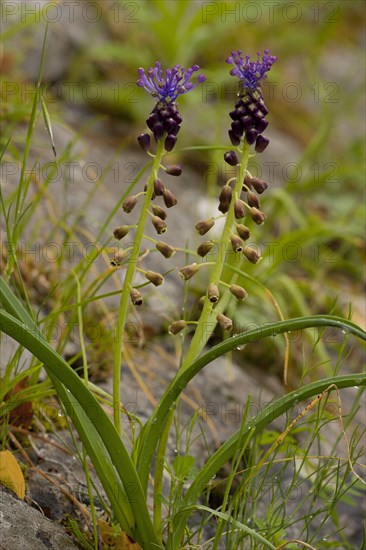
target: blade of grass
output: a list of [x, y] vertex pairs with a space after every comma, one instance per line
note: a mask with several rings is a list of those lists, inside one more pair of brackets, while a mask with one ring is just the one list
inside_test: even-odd
[[149, 420], [145, 425], [138, 439], [137, 454], [137, 463], [142, 486], [146, 491], [148, 478], [157, 444], [165, 424], [169, 409], [189, 383], [200, 370], [217, 358], [245, 344], [291, 331], [297, 331], [311, 328], [333, 326], [366, 341], [366, 333], [357, 326], [349, 321], [335, 316], [320, 315], [275, 322], [246, 332], [233, 337], [215, 346], [195, 361], [184, 372], [179, 372], [169, 385]]

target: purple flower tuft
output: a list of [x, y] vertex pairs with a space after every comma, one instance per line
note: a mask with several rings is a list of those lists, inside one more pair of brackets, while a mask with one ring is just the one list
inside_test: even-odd
[[240, 145], [241, 140], [245, 138], [249, 145], [255, 145], [256, 152], [260, 153], [264, 151], [270, 141], [261, 135], [268, 125], [268, 121], [265, 118], [269, 111], [264, 103], [261, 87], [261, 81], [266, 77], [265, 73], [269, 71], [277, 58], [274, 56], [269, 55], [269, 50], [265, 50], [261, 61], [259, 51], [257, 54], [257, 61], [250, 61], [250, 54], [243, 59], [241, 50], [231, 52], [226, 62], [235, 66], [231, 69], [230, 74], [240, 79], [240, 89], [234, 111], [229, 112], [232, 120], [231, 127], [228, 133], [231, 141], [234, 146]]
[[171, 69], [166, 69], [166, 74], [164, 79], [163, 72], [161, 68], [161, 64], [158, 60], [153, 67], [149, 68], [146, 76], [144, 68], [139, 69], [140, 77], [136, 84], [143, 88], [154, 97], [158, 98], [158, 100], [168, 104], [174, 101], [179, 96], [188, 92], [204, 81], [206, 77], [200, 73], [195, 84], [189, 81], [194, 72], [199, 71], [199, 66], [195, 65], [190, 68], [186, 69], [177, 64]]
[[171, 69], [166, 70], [165, 78], [163, 78], [163, 73], [160, 62], [156, 62], [154, 67], [149, 68], [146, 75], [144, 68], [139, 69], [140, 78], [137, 82], [138, 86], [143, 88], [154, 97], [157, 98], [157, 102], [152, 112], [146, 122], [148, 127], [152, 132], [156, 141], [160, 140], [164, 137], [164, 146], [166, 151], [171, 152], [175, 145], [182, 120], [175, 101], [179, 96], [189, 92], [206, 79], [205, 75], [199, 74], [195, 83], [189, 81], [193, 74], [199, 70], [199, 66], [195, 65], [187, 69], [182, 68], [180, 65], [176, 65]]
[[262, 57], [262, 62], [260, 59], [260, 52], [257, 52], [257, 61], [250, 61], [250, 55], [246, 55], [245, 61], [241, 54], [241, 50], [237, 51], [233, 51], [226, 61], [229, 64], [233, 64], [234, 68], [230, 72], [231, 75], [239, 78], [242, 82], [243, 88], [254, 90], [260, 85], [260, 81], [265, 77], [265, 73], [269, 71], [274, 63], [278, 57], [269, 55], [269, 50], [264, 50], [264, 53]]

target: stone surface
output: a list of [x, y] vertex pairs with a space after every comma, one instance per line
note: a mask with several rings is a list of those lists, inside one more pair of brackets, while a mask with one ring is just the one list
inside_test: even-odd
[[57, 523], [48, 519], [38, 511], [19, 499], [9, 491], [1, 487], [0, 492], [0, 546], [2, 550], [41, 550], [45, 549], [58, 550], [76, 550], [80, 549], [66, 533], [64, 529]]

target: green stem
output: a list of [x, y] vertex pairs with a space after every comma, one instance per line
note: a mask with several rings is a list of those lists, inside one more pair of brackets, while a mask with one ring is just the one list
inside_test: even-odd
[[143, 202], [139, 220], [136, 231], [133, 249], [129, 260], [122, 290], [116, 333], [116, 342], [114, 356], [113, 383], [113, 398], [114, 420], [115, 426], [118, 432], [121, 433], [120, 396], [121, 376], [121, 359], [124, 327], [126, 320], [129, 301], [129, 296], [140, 252], [141, 244], [144, 234], [145, 226], [149, 208], [154, 189], [154, 181], [157, 177], [158, 172], [164, 152], [164, 140], [160, 140], [158, 146], [156, 154], [148, 181], [145, 197]]
[[[236, 179], [232, 200], [228, 211], [226, 217], [225, 225], [220, 239], [217, 258], [210, 277], [210, 283], [219, 285], [224, 267], [231, 234], [235, 218], [234, 209], [235, 198], [240, 196], [249, 158], [250, 146], [244, 142], [241, 160], [239, 167], [239, 173]], [[206, 295], [203, 309], [195, 332], [186, 356], [181, 366], [181, 370], [186, 370], [198, 356], [206, 344], [216, 325], [215, 313], [213, 311], [213, 305]]]
[[[219, 285], [225, 262], [231, 234], [235, 218], [234, 211], [235, 198], [240, 195], [248, 161], [250, 149], [249, 145], [245, 143], [243, 148], [243, 152], [238, 174], [230, 207], [227, 213], [224, 227], [219, 244], [219, 250], [215, 262], [208, 262], [202, 265], [214, 265], [210, 278], [210, 282]], [[222, 296], [218, 307], [215, 313], [212, 310], [213, 305], [206, 295], [203, 309], [199, 320], [189, 349], [180, 369], [182, 371], [188, 368], [200, 353], [214, 329], [216, 324], [215, 314], [221, 310], [221, 306], [228, 303], [228, 296]], [[155, 528], [161, 521], [161, 504], [158, 495], [162, 487], [163, 469], [163, 457], [165, 457], [169, 431], [174, 415], [169, 414], [165, 423], [159, 445], [158, 454], [158, 459], [161, 461], [157, 463], [154, 479], [154, 504], [155, 516], [154, 514]], [[148, 485], [143, 485], [147, 478], [141, 482], [146, 490]], [[143, 472], [147, 475], [147, 469]]]
[[[89, 471], [87, 459], [87, 452], [84, 444], [82, 447], [82, 464], [84, 472], [87, 488], [93, 524], [94, 544], [94, 549], [98, 550], [98, 534], [97, 521], [92, 484]], [[83, 322], [82, 307], [80, 304], [77, 308], [80, 346], [83, 365], [83, 377], [85, 386], [88, 387], [89, 378], [88, 373], [87, 357], [84, 339], [84, 331]], [[81, 289], [80, 282], [75, 272], [72, 270], [75, 279], [77, 291], [77, 301], [81, 303]]]

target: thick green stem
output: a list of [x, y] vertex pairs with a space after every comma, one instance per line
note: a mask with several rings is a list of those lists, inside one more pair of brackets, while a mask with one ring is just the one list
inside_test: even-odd
[[[250, 149], [249, 145], [245, 143], [244, 145], [242, 157], [231, 203], [226, 216], [226, 220], [219, 244], [218, 252], [210, 278], [210, 282], [219, 286], [224, 267], [235, 217], [234, 212], [234, 205], [236, 197], [239, 197], [241, 192], [248, 161]], [[216, 314], [222, 311], [222, 306], [227, 304], [229, 300], [228, 291], [222, 296], [215, 313], [212, 309], [213, 305], [206, 294], [204, 306], [189, 349], [180, 370], [185, 371], [198, 356], [206, 344], [216, 325]], [[159, 446], [159, 461], [155, 473], [154, 483], [155, 507], [155, 521], [157, 525], [160, 520], [161, 508], [161, 504], [157, 496], [162, 486], [163, 468], [161, 462], [165, 455], [167, 442], [173, 415], [169, 415], [166, 419]], [[147, 485], [142, 484], [147, 491]]]
[[[234, 207], [235, 199], [240, 196], [249, 158], [250, 147], [244, 140], [243, 151], [234, 189], [233, 198], [226, 216], [226, 220], [219, 244], [218, 253], [215, 265], [210, 276], [210, 283], [219, 285], [224, 267], [234, 221], [235, 217], [234, 212]], [[198, 356], [206, 344], [216, 325], [216, 315], [213, 311], [213, 305], [206, 295], [203, 309], [196, 329], [186, 356], [181, 366], [181, 370], [187, 369]]]
[[118, 319], [115, 338], [114, 364], [113, 375], [113, 395], [114, 423], [118, 433], [121, 433], [120, 396], [121, 380], [121, 360], [124, 328], [126, 320], [130, 296], [130, 291], [132, 287], [137, 263], [140, 253], [141, 244], [143, 237], [150, 204], [154, 189], [154, 181], [157, 177], [158, 172], [164, 152], [164, 141], [160, 139], [150, 175], [148, 180], [146, 192], [137, 226], [132, 252], [130, 256], [122, 290]]

